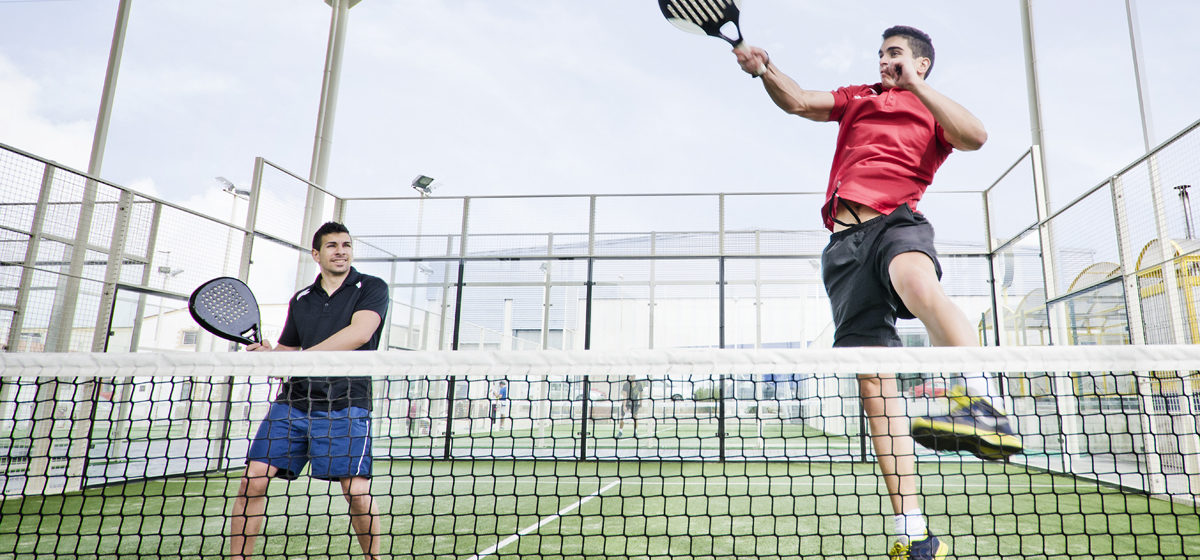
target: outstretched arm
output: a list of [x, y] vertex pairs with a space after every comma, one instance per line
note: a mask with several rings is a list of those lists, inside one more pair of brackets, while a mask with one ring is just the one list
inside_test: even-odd
[[965, 151], [976, 151], [987, 141], [987, 133], [982, 122], [964, 107], [927, 84], [910, 64], [900, 60], [891, 66], [891, 71], [895, 76], [897, 87], [909, 90], [916, 95], [929, 110], [945, 132], [946, 139], [954, 148]]
[[[828, 121], [834, 105], [834, 95], [827, 91], [804, 90], [792, 79], [772, 64], [765, 50], [756, 47], [733, 50], [741, 67], [748, 74], [760, 77], [767, 92], [776, 105], [789, 114], [797, 115], [813, 121], [822, 122]], [[765, 73], [758, 75], [757, 70], [765, 67]]]

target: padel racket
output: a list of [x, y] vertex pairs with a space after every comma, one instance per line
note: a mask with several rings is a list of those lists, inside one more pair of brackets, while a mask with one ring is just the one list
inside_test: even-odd
[[[744, 42], [738, 22], [740, 14], [740, 0], [659, 0], [660, 9], [668, 21], [677, 27], [687, 32], [720, 38], [728, 42], [736, 49], [745, 49]], [[736, 36], [729, 36], [723, 30], [732, 23], [732, 30]], [[759, 75], [766, 69], [760, 66]]]
[[194, 291], [189, 299], [189, 311], [198, 324], [209, 332], [221, 338], [247, 345], [261, 342], [260, 333], [260, 313], [255, 297], [247, 285], [238, 279], [230, 277], [220, 277], [204, 283]]

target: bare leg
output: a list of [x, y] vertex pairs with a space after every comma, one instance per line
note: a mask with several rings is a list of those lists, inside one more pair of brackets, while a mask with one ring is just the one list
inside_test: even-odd
[[278, 468], [259, 461], [250, 461], [240, 482], [239, 491], [231, 511], [230, 554], [230, 560], [242, 560], [253, 553], [255, 541], [261, 529], [266, 505], [266, 493], [270, 480], [278, 472]]
[[[922, 252], [908, 252], [896, 256], [889, 265], [889, 275], [893, 286], [907, 308], [924, 324], [934, 346], [955, 346], [970, 347], [979, 346], [977, 334], [963, 312], [943, 291], [931, 259]], [[999, 391], [982, 371], [968, 371], [961, 374], [967, 394], [978, 397], [985, 397], [995, 406], [1001, 405], [996, 401]]]
[[919, 508], [916, 486], [914, 443], [909, 434], [909, 421], [894, 378], [891, 374], [860, 375], [858, 379], [863, 407], [867, 417], [873, 445], [890, 499], [894, 514], [898, 515]]
[[381, 532], [380, 517], [377, 506], [370, 492], [370, 479], [363, 477], [353, 477], [340, 479], [344, 495], [349, 505], [351, 522], [365, 557], [371, 560], [380, 560], [380, 539]]
[[966, 316], [950, 298], [944, 293], [932, 261], [926, 254], [919, 252], [908, 252], [896, 256], [889, 265], [889, 274], [892, 285], [906, 306], [925, 326], [929, 334], [931, 343], [935, 346], [979, 346], [977, 336]]

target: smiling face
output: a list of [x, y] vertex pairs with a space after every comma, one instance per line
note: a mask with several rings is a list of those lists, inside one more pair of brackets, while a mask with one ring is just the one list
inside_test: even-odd
[[348, 233], [339, 232], [323, 235], [319, 248], [312, 250], [312, 256], [319, 266], [323, 275], [342, 276], [349, 272], [353, 258], [352, 238]]
[[897, 69], [898, 64], [912, 68], [917, 74], [924, 76], [932, 62], [928, 57], [916, 57], [907, 38], [900, 35], [895, 35], [884, 40], [879, 51], [879, 70], [882, 84], [885, 89], [896, 87], [898, 74]]

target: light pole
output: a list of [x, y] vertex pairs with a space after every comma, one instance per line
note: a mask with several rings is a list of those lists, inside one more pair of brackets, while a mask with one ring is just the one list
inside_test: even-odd
[[[349, 10], [362, 0], [324, 0], [332, 9], [317, 122], [309, 178], [309, 183], [325, 189], [330, 154], [332, 149], [332, 138], [340, 79], [341, 65]], [[323, 193], [313, 186], [307, 186], [305, 214], [302, 224], [301, 238], [308, 236], [318, 227], [323, 211]], [[300, 289], [310, 282], [315, 265], [305, 254], [300, 254], [295, 288]]]
[[[163, 275], [162, 288], [164, 293], [167, 288], [167, 283], [169, 279], [177, 276], [184, 272], [184, 269], [172, 268], [170, 265], [170, 251], [158, 251], [165, 254], [164, 264], [157, 267], [157, 272]], [[155, 346], [160, 349], [165, 347], [161, 339], [161, 329], [164, 318], [163, 314], [164, 310], [163, 301], [164, 297], [161, 293], [158, 297], [157, 316], [155, 324]]]
[[[422, 237], [422, 228], [424, 200], [432, 194], [435, 179], [424, 175], [419, 175], [411, 182], [411, 187], [418, 192], [419, 196], [416, 229], [414, 256], [418, 258], [421, 256], [420, 249]], [[410, 291], [410, 299], [408, 329], [409, 339], [408, 344], [410, 348], [415, 349], [420, 340], [416, 337], [414, 326], [418, 270], [423, 268], [418, 261], [414, 261]]]
[[[249, 190], [237, 188], [235, 184], [221, 176], [214, 177], [222, 186], [222, 190], [233, 197], [229, 222], [233, 224], [237, 218], [237, 202], [239, 198], [249, 200], [250, 194]], [[225, 254], [225, 260], [223, 268], [226, 274], [229, 274], [229, 259], [232, 249], [232, 230], [227, 228], [227, 242]]]

